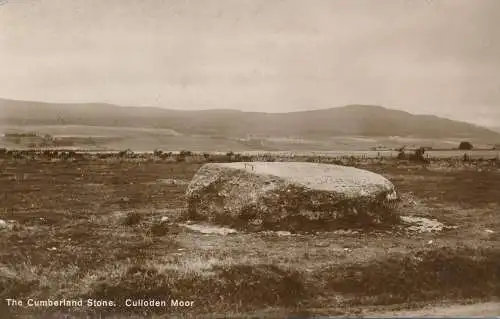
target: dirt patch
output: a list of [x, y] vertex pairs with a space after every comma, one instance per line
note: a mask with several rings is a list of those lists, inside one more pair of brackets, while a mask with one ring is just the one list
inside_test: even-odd
[[406, 229], [407, 231], [420, 233], [425, 232], [437, 232], [441, 231], [447, 227], [447, 226], [440, 222], [434, 219], [430, 219], [422, 217], [410, 216], [401, 216], [402, 222], [407, 226]]
[[385, 312], [377, 312], [365, 313], [365, 315], [373, 317], [441, 317], [445, 316], [462, 317], [468, 316], [473, 317], [483, 317], [487, 316], [492, 318], [496, 316], [500, 313], [500, 302], [489, 302], [487, 303], [475, 303], [467, 305], [457, 304], [450, 304], [432, 307], [427, 307], [423, 309], [419, 309], [410, 311], [409, 310]]
[[186, 180], [172, 179], [160, 179], [156, 182], [163, 183], [169, 185], [188, 185], [189, 183], [190, 182]]
[[179, 225], [193, 231], [205, 234], [214, 234], [223, 235], [234, 234], [238, 232], [234, 229], [227, 228], [214, 225], [204, 224], [181, 224]]

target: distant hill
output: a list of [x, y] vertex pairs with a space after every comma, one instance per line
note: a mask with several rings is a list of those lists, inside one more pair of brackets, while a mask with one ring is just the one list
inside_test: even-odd
[[472, 138], [500, 142], [500, 133], [475, 125], [429, 115], [415, 115], [407, 112], [385, 108], [380, 106], [356, 105], [317, 110], [285, 113], [266, 113], [229, 110], [184, 111], [149, 107], [124, 107], [108, 104], [93, 103], [69, 104], [46, 103], [0, 99], [0, 124], [11, 125], [93, 125], [91, 126], [162, 128], [170, 129], [185, 135], [198, 135], [221, 136], [234, 138], [251, 136], [265, 137], [327, 138], [332, 136], [403, 137], [428, 138]]
[[495, 132], [496, 132], [500, 133], [500, 126], [496, 126], [498, 127], [488, 127], [489, 129]]

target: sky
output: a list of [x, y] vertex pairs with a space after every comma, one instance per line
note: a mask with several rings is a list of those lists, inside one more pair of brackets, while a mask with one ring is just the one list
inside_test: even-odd
[[380, 105], [419, 114], [431, 114], [493, 126], [500, 126], [500, 0], [488, 0], [205, 0], [0, 0], [0, 97], [51, 102], [104, 102], [129, 106], [154, 106], [184, 110], [226, 108], [248, 111], [283, 112], [327, 108], [351, 104]]

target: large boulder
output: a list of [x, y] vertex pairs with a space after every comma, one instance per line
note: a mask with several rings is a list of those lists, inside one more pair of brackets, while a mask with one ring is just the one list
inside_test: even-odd
[[188, 218], [195, 220], [204, 220], [233, 227], [257, 230], [261, 229], [290, 230], [330, 229], [352, 227], [370, 227], [376, 225], [385, 225], [397, 220], [394, 209], [397, 198], [394, 186], [391, 182], [379, 174], [355, 168], [335, 165], [293, 162], [238, 162], [236, 163], [210, 163], [202, 166], [189, 184], [186, 195], [188, 203]]

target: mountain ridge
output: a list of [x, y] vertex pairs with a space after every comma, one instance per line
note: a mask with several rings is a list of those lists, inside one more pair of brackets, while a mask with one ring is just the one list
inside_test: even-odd
[[55, 103], [4, 99], [0, 98], [0, 123], [6, 125], [78, 125], [101, 126], [124, 126], [172, 129], [186, 135], [198, 134], [203, 135], [240, 137], [253, 136], [270, 136], [316, 138], [353, 135], [362, 136], [393, 136], [435, 138], [467, 137], [500, 141], [500, 133], [478, 125], [453, 120], [432, 115], [417, 115], [401, 110], [391, 109], [383, 106], [355, 104], [338, 107], [282, 113], [248, 112], [230, 109], [192, 110], [177, 110], [154, 107], [120, 106], [107, 103]]

